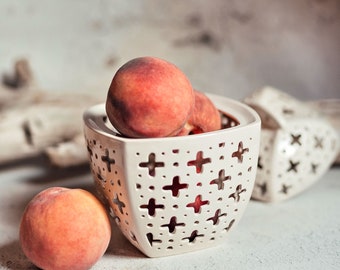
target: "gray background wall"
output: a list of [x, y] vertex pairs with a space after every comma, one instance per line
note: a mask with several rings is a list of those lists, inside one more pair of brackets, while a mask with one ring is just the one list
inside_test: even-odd
[[132, 58], [145, 55], [157, 56], [174, 63], [185, 72], [196, 89], [240, 99], [264, 85], [271, 85], [303, 99], [340, 98], [340, 1], [336, 0], [245, 0], [241, 1], [215, 0], [210, 1], [196, 0], [181, 0], [163, 1], [151, 0], [129, 1], [124, 0], [70, 1], [22, 1], [0, 0], [0, 72], [9, 71], [16, 59], [24, 57], [29, 60], [33, 69], [39, 86], [50, 91], [84, 91], [105, 96], [112, 77], [117, 68]]

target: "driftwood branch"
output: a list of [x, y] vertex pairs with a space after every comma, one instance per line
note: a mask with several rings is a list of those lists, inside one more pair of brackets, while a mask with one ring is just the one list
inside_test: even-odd
[[14, 75], [3, 77], [3, 84], [0, 89], [0, 163], [4, 163], [45, 153], [54, 165], [65, 167], [81, 164], [87, 162], [86, 148], [83, 136], [83, 128], [82, 115], [85, 109], [100, 102], [98, 98], [89, 95], [63, 92], [54, 93], [38, 90], [29, 82], [32, 78], [31, 73], [24, 68], [22, 62], [20, 65], [16, 64]]

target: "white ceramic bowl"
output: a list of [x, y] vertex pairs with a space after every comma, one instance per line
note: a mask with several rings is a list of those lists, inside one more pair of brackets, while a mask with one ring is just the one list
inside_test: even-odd
[[312, 107], [279, 90], [270, 87], [266, 87], [253, 93], [250, 97], [246, 98], [245, 102], [256, 110], [261, 115], [262, 123], [261, 138], [259, 160], [255, 186], [253, 191], [252, 198], [269, 202], [276, 202], [288, 199], [304, 191], [318, 180], [327, 171], [334, 161], [339, 151], [339, 138], [337, 133], [334, 128], [316, 107]]
[[219, 110], [224, 112], [223, 121], [224, 128], [218, 131], [179, 137], [135, 139], [123, 137], [112, 127], [107, 119], [103, 103], [88, 109], [84, 115], [85, 133], [91, 169], [98, 190], [109, 206], [111, 213], [122, 232], [132, 244], [149, 257], [167, 256], [209, 247], [225, 241], [228, 232], [233, 230], [243, 214], [252, 193], [257, 166], [260, 136], [260, 119], [256, 112], [245, 104], [223, 97], [207, 94]]

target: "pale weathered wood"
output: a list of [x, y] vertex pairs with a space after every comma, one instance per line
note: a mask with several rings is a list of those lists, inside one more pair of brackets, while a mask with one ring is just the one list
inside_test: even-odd
[[[49, 93], [41, 95], [39, 101], [29, 103], [22, 107], [14, 106], [0, 112], [0, 163], [36, 155], [52, 147], [56, 148], [58, 144], [68, 142], [76, 142], [77, 147], [82, 154], [82, 149], [79, 149], [79, 138], [83, 133], [82, 126], [83, 128], [82, 115], [85, 109], [93, 105], [100, 102], [94, 98], [89, 96], [72, 94], [65, 94], [56, 96]], [[53, 158], [55, 164], [61, 163], [66, 167], [65, 161], [58, 161]], [[48, 152], [53, 156], [52, 149]], [[70, 161], [70, 163], [78, 163], [75, 161]], [[82, 148], [86, 149], [84, 144]], [[73, 154], [75, 157], [79, 155]]]
[[84, 111], [89, 107], [95, 104], [102, 102], [99, 98], [93, 96], [80, 93], [60, 92], [51, 92], [39, 90], [29, 82], [30, 79], [29, 72], [22, 67], [26, 65], [16, 65], [16, 75], [10, 81], [12, 85], [4, 84], [0, 87], [0, 163], [5, 163], [19, 159], [31, 157], [45, 152], [54, 165], [64, 167], [81, 164], [87, 161], [86, 148], [83, 137], [83, 125], [82, 116]]

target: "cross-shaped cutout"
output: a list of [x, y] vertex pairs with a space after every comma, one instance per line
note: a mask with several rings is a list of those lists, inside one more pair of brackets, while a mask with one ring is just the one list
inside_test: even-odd
[[154, 239], [154, 237], [152, 233], [147, 233], [146, 235], [149, 242], [152, 247], [153, 245], [153, 243], [160, 243], [163, 242], [159, 239]]
[[177, 223], [177, 219], [176, 216], [172, 216], [174, 217], [171, 217], [169, 224], [165, 224], [160, 226], [163, 227], [168, 227], [169, 231], [169, 233], [173, 233], [175, 230], [177, 226], [185, 226], [185, 223]]
[[179, 191], [180, 189], [184, 189], [188, 187], [188, 184], [182, 183], [180, 183], [180, 179], [179, 176], [176, 176], [173, 178], [172, 185], [168, 185], [163, 187], [163, 190], [171, 190], [172, 192], [172, 196], [176, 197], [177, 195], [178, 197]]
[[243, 154], [249, 152], [249, 148], [243, 148], [243, 142], [241, 142], [243, 141], [239, 142], [238, 146], [238, 150], [232, 153], [232, 157], [237, 157], [239, 163], [242, 163], [243, 161]]
[[317, 164], [311, 163], [311, 172], [315, 174], [317, 173], [317, 169], [319, 165]]
[[121, 214], [123, 214], [123, 209], [125, 206], [125, 204], [121, 201], [120, 200], [118, 195], [116, 192], [115, 197], [113, 200], [113, 203], [116, 204]]
[[257, 165], [258, 169], [263, 169], [263, 166], [261, 160], [262, 159], [260, 155], [258, 158], [258, 164]]
[[292, 187], [285, 184], [282, 184], [282, 189], [280, 191], [281, 193], [288, 194], [288, 190]]
[[219, 173], [218, 178], [211, 181], [210, 184], [217, 184], [218, 190], [223, 190], [224, 188], [224, 181], [232, 179], [231, 178], [231, 176], [225, 176], [225, 170], [223, 169], [219, 171]]
[[319, 137], [315, 136], [314, 135], [315, 143], [315, 148], [319, 148], [322, 149], [323, 147], [323, 139]]
[[141, 162], [139, 165], [139, 166], [144, 168], [148, 168], [149, 174], [151, 176], [155, 176], [155, 169], [158, 167], [164, 167], [164, 162], [156, 162], [156, 157], [154, 153], [150, 153], [148, 157], [148, 161], [146, 162]]
[[201, 237], [205, 236], [202, 234], [198, 234], [198, 231], [196, 230], [194, 230], [189, 237], [186, 237], [181, 240], [185, 240], [188, 239], [189, 241], [189, 243], [191, 243], [195, 241], [197, 237]]
[[242, 185], [241, 184], [236, 187], [236, 191], [228, 196], [230, 197], [228, 198], [232, 198], [235, 200], [233, 201], [239, 202], [240, 200], [240, 194], [247, 191], [245, 190], [247, 189], [242, 189]]
[[301, 146], [301, 140], [300, 142], [301, 136], [301, 134], [293, 135], [295, 134], [290, 134], [291, 136], [291, 140], [290, 144], [292, 145], [297, 144]]
[[211, 162], [211, 159], [209, 158], [203, 158], [203, 153], [202, 151], [198, 151], [196, 155], [196, 159], [194, 160], [189, 161], [187, 164], [189, 166], [195, 166], [196, 168], [196, 173], [201, 173], [203, 170], [203, 165]]
[[156, 204], [156, 202], [154, 198], [153, 198], [149, 199], [149, 200], [148, 204], [141, 205], [140, 208], [144, 209], [148, 209], [148, 214], [151, 216], [155, 216], [157, 207], [159, 209], [163, 209], [165, 208], [164, 205], [160, 204]]
[[235, 222], [235, 219], [234, 219], [230, 221], [229, 225], [225, 228], [224, 229], [228, 232], [231, 228]]
[[221, 210], [219, 209], [218, 208], [215, 212], [214, 216], [207, 219], [207, 221], [211, 220], [213, 221], [213, 225], [214, 225], [218, 224], [219, 218], [223, 216], [227, 216], [227, 214], [226, 213], [222, 213], [221, 215]]
[[199, 213], [199, 212], [201, 208], [201, 206], [208, 204], [209, 204], [209, 201], [207, 200], [202, 201], [201, 199], [201, 195], [197, 195], [194, 202], [190, 203], [185, 206], [189, 207], [193, 207], [195, 213]]
[[294, 162], [291, 160], [289, 160], [289, 169], [288, 167], [287, 172], [293, 171], [297, 173], [297, 167], [300, 163], [299, 161], [295, 162]]
[[107, 169], [110, 173], [111, 171], [111, 165], [115, 164], [115, 161], [112, 157], [111, 159], [109, 155], [109, 151], [107, 148], [105, 151], [105, 155], [101, 156], [101, 160], [106, 163]]

